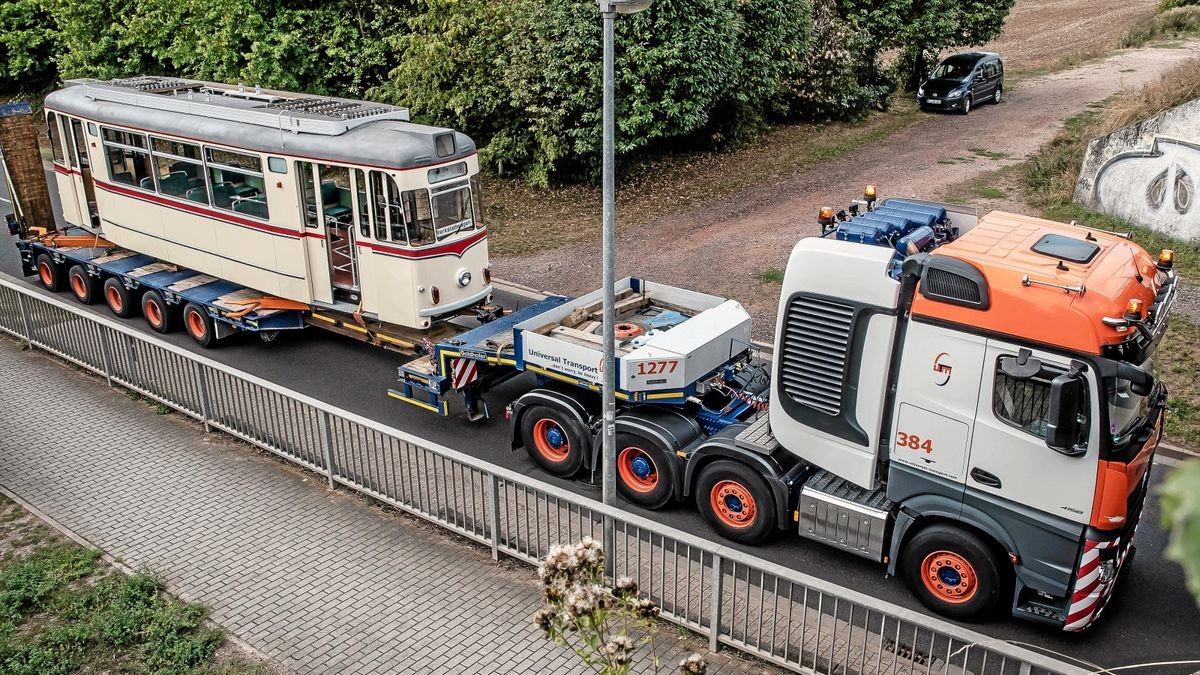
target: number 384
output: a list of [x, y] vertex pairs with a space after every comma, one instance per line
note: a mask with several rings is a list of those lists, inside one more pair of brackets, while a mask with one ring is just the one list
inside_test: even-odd
[[901, 447], [906, 447], [915, 450], [924, 450], [928, 455], [934, 451], [931, 439], [923, 439], [919, 436], [903, 432], [899, 432], [896, 441], [897, 445]]

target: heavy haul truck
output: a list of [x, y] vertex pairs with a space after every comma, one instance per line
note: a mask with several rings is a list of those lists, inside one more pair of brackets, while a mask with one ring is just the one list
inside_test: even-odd
[[[1001, 212], [982, 216], [954, 206], [904, 199], [877, 200], [873, 186], [845, 211], [821, 210], [819, 236], [803, 237], [791, 252], [782, 286], [773, 354], [764, 360], [750, 342], [750, 315], [735, 301], [633, 278], [617, 282], [617, 487], [626, 500], [649, 509], [692, 499], [716, 532], [738, 543], [759, 544], [781, 529], [881, 562], [934, 611], [968, 621], [1007, 605], [1016, 616], [1079, 632], [1099, 618], [1130, 555], [1161, 427], [1166, 394], [1152, 367], [1177, 291], [1172, 251], [1154, 257], [1122, 235]], [[458, 132], [410, 125], [401, 108], [189, 81], [141, 78], [105, 83], [81, 82], [47, 98], [47, 118], [69, 230], [16, 226], [26, 272], [54, 290], [66, 284], [83, 303], [104, 299], [118, 316], [139, 307], [154, 330], [170, 330], [173, 316], [203, 345], [233, 331], [265, 334], [315, 324], [413, 356], [399, 368], [395, 398], [447, 416], [451, 393], [462, 394], [468, 418], [488, 416], [483, 393], [498, 382], [529, 371], [536, 384], [505, 407], [513, 443], [550, 474], [567, 477], [600, 468], [601, 291], [575, 299], [553, 296], [512, 313], [493, 307], [473, 145]]]

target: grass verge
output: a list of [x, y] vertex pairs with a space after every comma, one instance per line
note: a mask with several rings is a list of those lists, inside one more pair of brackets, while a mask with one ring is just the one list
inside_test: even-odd
[[[907, 96], [898, 95], [890, 111], [872, 114], [865, 123], [800, 124], [774, 127], [732, 152], [698, 152], [641, 160], [620, 175], [617, 208], [620, 215], [618, 226], [624, 228], [637, 226], [688, 208], [727, 198], [756, 185], [776, 181], [816, 164], [841, 157], [861, 147], [882, 140], [920, 121], [921, 113]], [[535, 189], [518, 180], [492, 178], [485, 181], [490, 252], [500, 255], [529, 254], [599, 237], [601, 194], [598, 186], [578, 185]]]
[[0, 640], [0, 672], [21, 675], [85, 672], [255, 674], [266, 672], [261, 664], [217, 652], [224, 641], [223, 631], [205, 625], [207, 609], [199, 604], [185, 603], [163, 592], [163, 583], [153, 575], [141, 573], [128, 577], [100, 560], [98, 552], [69, 542], [9, 499], [0, 496]]
[[[1194, 244], [1165, 236], [1147, 228], [1132, 225], [1118, 218], [1090, 210], [1074, 202], [1073, 195], [1081, 165], [1090, 140], [1191, 100], [1200, 96], [1200, 59], [1187, 62], [1141, 89], [1120, 95], [1067, 120], [1062, 132], [1020, 166], [1020, 177], [1030, 203], [1041, 210], [1044, 217], [1061, 222], [1074, 221], [1093, 228], [1132, 233], [1135, 240], [1153, 254], [1164, 247], [1176, 252], [1175, 269], [1187, 285], [1194, 287], [1200, 282], [1200, 252]], [[1200, 448], [1200, 325], [1177, 312], [1157, 353], [1160, 373], [1170, 392], [1166, 418], [1166, 435], [1173, 441]]]

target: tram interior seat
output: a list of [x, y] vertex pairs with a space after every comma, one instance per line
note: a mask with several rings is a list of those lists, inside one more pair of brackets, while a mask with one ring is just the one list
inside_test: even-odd
[[333, 181], [321, 181], [321, 198], [324, 205], [324, 213], [327, 219], [333, 219], [342, 223], [347, 220], [351, 212], [350, 203], [350, 195], [348, 189], [338, 187]]
[[152, 177], [147, 176], [147, 177], [141, 179], [139, 183], [139, 187], [146, 190], [153, 191], [155, 190], [154, 182]]
[[187, 173], [180, 171], [175, 171], [164, 177], [160, 176], [159, 183], [160, 191], [164, 194], [175, 196], [184, 196], [189, 188]]
[[112, 179], [116, 182], [129, 185], [134, 185], [134, 177], [132, 173], [128, 171], [124, 171], [113, 174]]
[[213, 195], [214, 205], [220, 208], [231, 208], [234, 197], [234, 186], [229, 180], [213, 184]]
[[195, 187], [191, 187], [185, 194], [185, 198], [190, 201], [207, 204], [208, 202], [207, 189], [203, 185]]
[[245, 198], [235, 198], [232, 203], [232, 207], [235, 212], [242, 213], [264, 219], [268, 219], [268, 210], [265, 200], [255, 197], [247, 197]]

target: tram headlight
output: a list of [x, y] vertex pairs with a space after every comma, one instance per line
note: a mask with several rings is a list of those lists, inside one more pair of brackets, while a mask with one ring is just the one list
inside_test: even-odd
[[459, 272], [457, 277], [457, 281], [460, 286], [465, 288], [470, 285], [472, 278], [470, 271], [464, 269]]

